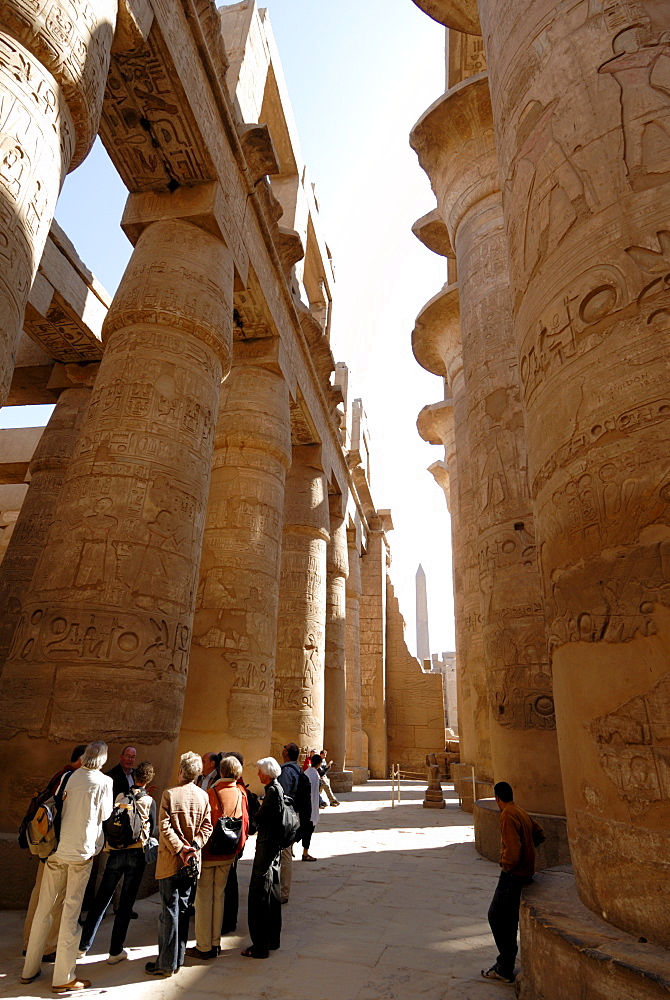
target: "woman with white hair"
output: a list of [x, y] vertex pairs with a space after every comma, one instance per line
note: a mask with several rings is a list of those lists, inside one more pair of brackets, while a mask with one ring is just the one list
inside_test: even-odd
[[283, 790], [277, 779], [281, 772], [280, 766], [274, 758], [266, 757], [257, 761], [258, 777], [266, 789], [257, 818], [258, 831], [255, 855], [249, 887], [248, 904], [248, 922], [252, 945], [242, 952], [243, 957], [267, 958], [270, 951], [280, 948], [281, 922], [280, 873], [281, 841], [281, 819], [283, 811]]

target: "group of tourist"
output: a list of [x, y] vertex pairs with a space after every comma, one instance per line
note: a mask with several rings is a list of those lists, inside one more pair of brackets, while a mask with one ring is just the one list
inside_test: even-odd
[[[319, 791], [329, 766], [326, 753], [308, 755], [305, 771], [299, 766], [300, 748], [293, 742], [283, 747], [283, 766], [270, 756], [256, 762], [264, 794], [261, 800], [242, 781], [243, 757], [237, 753], [181, 754], [177, 785], [163, 791], [158, 812], [152, 795], [154, 768], [150, 762], [136, 763], [136, 748], [124, 747], [117, 765], [103, 775], [107, 744], [99, 741], [75, 747], [70, 762], [54, 775], [37, 801], [54, 800], [59, 833], [54, 851], [41, 860], [24, 927], [24, 963], [21, 981], [25, 986], [40, 976], [42, 962], [54, 962], [53, 992], [75, 992], [91, 987], [90, 981], [76, 976], [76, 961], [90, 950], [108, 906], [116, 900], [107, 962], [113, 965], [129, 957], [124, 945], [146, 864], [155, 857], [161, 905], [158, 923], [158, 956], [144, 966], [148, 975], [166, 977], [176, 974], [187, 956], [201, 960], [214, 959], [221, 951], [221, 935], [236, 929], [238, 908], [237, 865], [250, 832], [258, 832], [249, 889], [248, 918], [251, 943], [242, 956], [263, 959], [280, 946], [282, 904], [289, 900], [294, 843], [285, 846], [286, 806], [298, 814], [299, 826], [290, 839], [303, 845], [302, 861], [315, 861], [308, 851], [319, 816]], [[80, 915], [88, 882], [95, 882], [94, 861], [105, 845], [107, 863], [85, 919]], [[187, 950], [189, 920], [194, 906], [196, 946]], [[121, 893], [114, 900], [122, 878]]]

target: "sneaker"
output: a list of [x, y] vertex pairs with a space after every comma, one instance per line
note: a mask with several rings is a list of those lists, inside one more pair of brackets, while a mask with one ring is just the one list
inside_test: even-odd
[[515, 980], [514, 976], [510, 977], [501, 974], [494, 966], [487, 970], [481, 970], [481, 974], [484, 978], [509, 984], [513, 984]]
[[156, 962], [147, 962], [145, 965], [145, 973], [153, 976], [167, 978], [173, 975], [173, 971], [161, 969], [157, 967]]
[[129, 958], [129, 954], [127, 950], [122, 949], [120, 953], [116, 955], [112, 955], [110, 954], [107, 960], [107, 964], [113, 965], [121, 962]]

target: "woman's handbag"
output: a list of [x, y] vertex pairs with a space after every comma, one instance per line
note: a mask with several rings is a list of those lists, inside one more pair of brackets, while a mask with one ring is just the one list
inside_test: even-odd
[[[243, 814], [236, 818], [222, 815], [218, 820], [209, 839], [208, 848], [209, 853], [214, 856], [228, 856], [238, 854], [243, 825]], [[241, 808], [242, 794], [238, 789], [239, 797], [236, 812]], [[221, 804], [220, 796], [217, 790], [217, 796]]]

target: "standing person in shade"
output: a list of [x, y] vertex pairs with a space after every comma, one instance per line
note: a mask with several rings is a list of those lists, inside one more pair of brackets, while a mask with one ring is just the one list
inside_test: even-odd
[[[289, 743], [282, 748], [283, 763], [281, 767], [281, 773], [277, 779], [285, 794], [291, 797], [300, 820], [301, 828], [311, 823], [312, 808], [311, 795], [311, 784], [301, 770], [298, 762], [300, 751], [298, 745], [294, 743]], [[280, 894], [282, 904], [288, 903], [292, 880], [293, 845], [281, 850], [280, 882], [281, 888]], [[304, 794], [300, 791], [305, 787]], [[307, 782], [306, 789], [303, 782]]]
[[258, 777], [266, 789], [257, 818], [258, 830], [255, 855], [249, 887], [248, 904], [248, 922], [252, 945], [240, 953], [245, 957], [263, 959], [269, 957], [269, 950], [277, 950], [280, 946], [281, 927], [282, 923], [280, 893], [281, 820], [284, 791], [277, 780], [282, 770], [278, 763], [272, 756], [257, 761]]
[[[123, 878], [119, 904], [112, 928], [108, 964], [115, 964], [129, 957], [123, 946], [131, 918], [132, 908], [137, 896], [146, 865], [144, 849], [149, 837], [156, 837], [156, 805], [153, 799], [146, 791], [146, 786], [154, 777], [154, 766], [149, 762], [141, 762], [134, 771], [134, 786], [125, 794], [131, 797], [141, 818], [142, 829], [138, 840], [124, 848], [115, 848], [106, 843], [109, 855], [96, 896], [84, 923], [79, 947], [81, 955], [85, 954], [90, 948], [119, 882]], [[123, 800], [124, 796], [119, 796], [119, 801]]]
[[309, 848], [311, 844], [311, 840], [315, 827], [319, 820], [319, 783], [320, 779], [318, 768], [321, 763], [321, 755], [315, 752], [312, 756], [310, 765], [305, 772], [311, 786], [311, 815], [310, 820], [303, 829], [301, 825], [303, 852], [301, 860], [304, 862], [312, 862], [317, 860], [309, 852]]
[[[65, 774], [70, 774], [81, 766], [81, 757], [86, 749], [86, 745], [77, 745], [72, 752], [70, 762], [53, 775], [39, 799], [45, 800], [55, 795], [61, 781]], [[32, 891], [24, 924], [23, 933], [23, 953], [25, 957], [35, 912], [38, 903], [45, 863], [41, 859], [38, 863], [35, 884]], [[42, 958], [42, 962], [53, 962], [55, 958], [56, 945], [58, 939], [64, 894], [64, 888], [55, 901], [51, 925], [45, 947], [45, 953]]]
[[[236, 856], [229, 871], [224, 892], [224, 907], [221, 930], [222, 936], [236, 931], [239, 906], [239, 893], [237, 875], [237, 867], [244, 850], [243, 848]], [[249, 818], [251, 814], [249, 795], [250, 790], [241, 775], [236, 782], [247, 793], [247, 812]], [[236, 751], [222, 752], [221, 758], [231, 756], [238, 760], [242, 768], [244, 767], [244, 758], [242, 754]], [[251, 799], [256, 808], [258, 807], [258, 796], [252, 792]]]
[[339, 806], [340, 802], [334, 795], [327, 773], [332, 766], [334, 760], [327, 761], [327, 750], [322, 750], [320, 754], [321, 762], [318, 768], [320, 779], [320, 791], [324, 792], [330, 805], [334, 807]]
[[[217, 759], [217, 768], [220, 778], [208, 791], [214, 833], [203, 849], [202, 856], [202, 868], [196, 892], [195, 911], [196, 947], [188, 949], [186, 955], [200, 959], [216, 958], [220, 951], [220, 941], [224, 910], [224, 892], [233, 862], [244, 847], [248, 833], [248, 817], [246, 789], [237, 782], [242, 774], [242, 765], [235, 757], [230, 756]], [[214, 854], [214, 846], [217, 825], [222, 816], [241, 820], [240, 836], [237, 850], [230, 854]]]
[[208, 795], [195, 784], [195, 780], [202, 772], [202, 758], [193, 752], [186, 752], [180, 757], [179, 784], [164, 791], [161, 800], [158, 819], [159, 843], [156, 871], [161, 900], [161, 910], [158, 920], [158, 942], [159, 952], [156, 960], [145, 964], [145, 971], [148, 975], [169, 977], [183, 965], [189, 926], [189, 909], [193, 903], [201, 860], [201, 849], [212, 833], [211, 813]]
[[196, 783], [199, 787], [206, 791], [219, 779], [218, 766], [220, 755], [214, 752], [207, 752], [202, 756], [203, 768], [202, 774], [197, 778]]
[[46, 861], [39, 898], [26, 954], [21, 981], [24, 986], [40, 976], [40, 964], [51, 922], [53, 905], [63, 886], [65, 891], [52, 983], [52, 992], [61, 993], [81, 991], [91, 986], [90, 980], [81, 980], [76, 977], [76, 962], [80, 933], [78, 918], [94, 855], [101, 850], [104, 840], [102, 825], [111, 813], [113, 805], [112, 780], [100, 771], [107, 758], [107, 744], [97, 740], [87, 746], [81, 759], [81, 767], [69, 777], [63, 799], [60, 835], [57, 849]]
[[106, 774], [113, 779], [113, 793], [115, 802], [118, 795], [127, 793], [134, 783], [134, 768], [137, 752], [135, 748], [131, 746], [125, 746], [122, 751], [119, 759], [119, 763], [109, 770]]
[[541, 827], [521, 808], [513, 802], [513, 789], [506, 781], [495, 783], [494, 792], [496, 802], [500, 811], [501, 851], [500, 865], [502, 869], [488, 913], [488, 919], [494, 939], [499, 951], [496, 962], [490, 969], [480, 971], [484, 978], [509, 983], [514, 983], [514, 970], [517, 953], [517, 937], [521, 892], [523, 887], [532, 881], [535, 868], [535, 848], [545, 840]]

